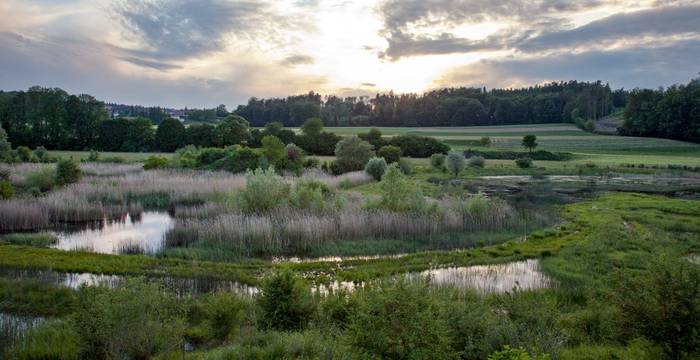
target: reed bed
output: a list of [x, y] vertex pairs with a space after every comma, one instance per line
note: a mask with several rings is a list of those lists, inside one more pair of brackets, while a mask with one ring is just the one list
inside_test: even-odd
[[225, 249], [243, 256], [301, 254], [308, 253], [311, 249], [337, 240], [374, 239], [398, 239], [437, 236], [451, 233], [457, 236], [466, 231], [476, 231], [513, 228], [521, 225], [524, 220], [505, 203], [495, 201], [478, 213], [452, 208], [442, 208], [433, 214], [420, 214], [400, 213], [383, 210], [350, 209], [321, 213], [308, 212], [284, 207], [267, 214], [250, 214], [236, 213], [222, 214], [212, 218], [193, 216], [178, 218], [174, 228], [166, 234], [166, 245], [170, 247], [191, 246], [201, 246]]
[[332, 188], [347, 187], [353, 187], [369, 183], [375, 181], [372, 177], [364, 171], [359, 171], [351, 172], [336, 176], [327, 173], [318, 169], [311, 169], [306, 171], [305, 171], [299, 179], [302, 181], [315, 180], [323, 183], [327, 186]]

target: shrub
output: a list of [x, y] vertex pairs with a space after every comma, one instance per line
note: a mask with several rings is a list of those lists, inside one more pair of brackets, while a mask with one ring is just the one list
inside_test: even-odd
[[430, 160], [431, 167], [437, 170], [443, 170], [445, 169], [444, 165], [445, 163], [446, 155], [444, 154], [438, 153], [440, 154], [435, 154], [431, 155]]
[[422, 194], [416, 186], [412, 184], [400, 170], [397, 164], [390, 164], [387, 169], [380, 184], [381, 194], [380, 206], [389, 210], [401, 212], [414, 212], [419, 213], [426, 211], [426, 201]]
[[457, 152], [451, 152], [447, 154], [446, 163], [446, 168], [449, 172], [454, 174], [456, 176], [464, 169], [466, 165], [466, 161], [464, 157], [461, 153]]
[[261, 141], [262, 147], [262, 151], [269, 163], [278, 166], [279, 164], [286, 156], [284, 143], [278, 138], [272, 135], [268, 135], [263, 137]]
[[463, 152], [465, 157], [481, 156], [487, 159], [491, 159], [514, 160], [518, 158], [526, 156], [536, 160], [563, 161], [571, 160], [573, 157], [573, 153], [563, 152], [551, 152], [544, 150], [539, 150], [526, 153], [515, 151], [483, 151], [472, 149], [468, 149]]
[[25, 146], [20, 146], [16, 148], [17, 155], [20, 161], [25, 162], [33, 162], [37, 160], [31, 150], [31, 149]]
[[314, 211], [322, 211], [325, 207], [325, 199], [324, 195], [330, 193], [328, 187], [323, 184], [316, 181], [303, 181], [298, 183], [290, 193], [289, 198], [289, 205], [295, 208]]
[[200, 306], [207, 327], [211, 333], [213, 338], [220, 341], [224, 340], [230, 336], [235, 334], [246, 316], [243, 312], [246, 307], [246, 303], [233, 294], [224, 292], [216, 292], [206, 296], [202, 301]]
[[8, 161], [11, 156], [12, 148], [10, 143], [7, 139], [7, 134], [4, 129], [0, 126], [0, 161]]
[[656, 261], [643, 272], [642, 276], [630, 273], [619, 272], [616, 288], [612, 293], [613, 302], [620, 310], [623, 321], [622, 328], [630, 332], [630, 336], [641, 335], [659, 345], [671, 359], [690, 358], [697, 358], [700, 354], [700, 283], [700, 270], [697, 266], [683, 259], [671, 259], [663, 258]]
[[152, 155], [147, 158], [144, 161], [143, 169], [148, 170], [162, 168], [166, 167], [168, 165], [169, 161], [166, 157], [157, 155]]
[[90, 359], [147, 359], [158, 353], [165, 351], [178, 351], [184, 331], [184, 310], [180, 302], [171, 294], [165, 292], [157, 286], [139, 279], [126, 281], [118, 287], [110, 290], [103, 287], [84, 287], [79, 290], [75, 313], [72, 317], [80, 339], [81, 358]]
[[213, 164], [213, 168], [226, 170], [234, 173], [238, 173], [262, 167], [266, 168], [269, 166], [262, 166], [262, 160], [265, 159], [259, 152], [252, 148], [235, 146], [226, 149], [231, 152], [229, 155]]
[[33, 154], [34, 158], [41, 162], [48, 162], [50, 161], [50, 157], [46, 148], [42, 146], [40, 146], [35, 149], [34, 148]]
[[375, 180], [380, 181], [387, 167], [387, 163], [384, 158], [379, 157], [375, 157], [370, 159], [367, 163], [365, 167], [365, 172], [372, 176]]
[[194, 145], [188, 145], [184, 147], [176, 150], [174, 155], [171, 160], [172, 164], [177, 167], [184, 168], [192, 169], [197, 167], [197, 161], [199, 155], [199, 151]]
[[79, 164], [72, 159], [61, 159], [56, 163], [55, 176], [55, 183], [58, 185], [63, 185], [75, 183], [79, 181], [82, 176], [82, 171], [80, 168]]
[[289, 193], [289, 185], [284, 182], [283, 178], [275, 173], [274, 169], [259, 169], [246, 171], [246, 188], [240, 192], [243, 210], [250, 213], [261, 213], [268, 212], [286, 201]]
[[14, 190], [12, 185], [9, 181], [5, 180], [0, 180], [0, 199], [8, 199], [13, 197], [14, 195]]
[[94, 150], [90, 150], [89, 154], [86, 161], [95, 162], [99, 161], [100, 157], [100, 155], [98, 151]]
[[49, 167], [43, 167], [35, 172], [28, 173], [25, 178], [25, 183], [28, 188], [36, 188], [41, 192], [45, 192], [51, 190], [54, 185], [54, 170]]
[[532, 159], [528, 157], [523, 157], [515, 160], [516, 165], [520, 168], [530, 168], [532, 165]]
[[308, 287], [290, 271], [282, 271], [274, 274], [265, 279], [260, 289], [260, 294], [257, 298], [257, 303], [261, 312], [260, 320], [262, 327], [269, 329], [284, 330], [296, 330], [305, 328], [314, 313], [316, 305], [313, 300]]
[[321, 163], [319, 159], [314, 157], [309, 157], [304, 160], [303, 165], [304, 168], [319, 168], [321, 165]]
[[413, 283], [403, 280], [392, 284], [377, 285], [381, 288], [365, 290], [359, 296], [359, 303], [356, 310], [351, 314], [347, 332], [350, 343], [370, 358], [399, 359], [454, 359], [455, 355], [450, 347], [447, 326], [440, 316], [439, 305], [425, 283]]
[[246, 119], [240, 116], [232, 114], [225, 118], [217, 125], [213, 131], [213, 136], [214, 144], [221, 147], [224, 147], [229, 145], [244, 144], [251, 139], [249, 128], [250, 124]]
[[490, 137], [481, 137], [479, 141], [480, 145], [485, 147], [489, 147], [491, 145], [491, 141]]
[[468, 161], [468, 165], [471, 167], [483, 168], [485, 164], [485, 160], [483, 157], [479, 156], [472, 156], [474, 157], [470, 157]]
[[0, 167], [0, 181], [10, 181], [11, 174], [11, 170], [8, 168], [4, 167]]
[[368, 161], [373, 156], [372, 146], [368, 143], [355, 136], [341, 140], [337, 145], [335, 149], [336, 161], [342, 172], [347, 172], [361, 170], [363, 169]]
[[197, 166], [200, 167], [208, 166], [213, 164], [217, 161], [226, 157], [229, 152], [225, 149], [218, 148], [214, 148], [210, 147], [211, 148], [204, 148], [200, 150], [197, 156]]
[[[362, 133], [358, 134], [359, 138], [371, 144], [375, 150], [380, 149], [385, 143], [384, 138], [383, 140], [381, 131], [377, 128], [372, 128], [366, 133]], [[386, 158], [387, 162], [390, 161]]]
[[411, 162], [407, 159], [400, 159], [398, 162], [399, 169], [400, 169], [402, 173], [406, 175], [410, 175], [413, 171], [413, 166]]
[[400, 160], [402, 154], [401, 152], [401, 148], [397, 146], [391, 145], [386, 145], [379, 148], [378, 155], [386, 160], [388, 164], [396, 162]]
[[440, 153], [446, 154], [450, 149], [450, 147], [434, 138], [428, 137], [422, 137], [414, 135], [402, 135], [400, 136], [396, 136], [390, 139], [389, 144], [400, 147], [404, 156], [415, 157], [428, 157], [433, 154]]

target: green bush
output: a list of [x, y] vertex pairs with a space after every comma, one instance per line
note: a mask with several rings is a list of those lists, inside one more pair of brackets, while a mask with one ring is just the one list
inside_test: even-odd
[[456, 176], [464, 169], [466, 165], [466, 161], [464, 157], [461, 153], [457, 152], [449, 152], [447, 156], [445, 165], [447, 170], [452, 173]]
[[336, 162], [341, 172], [347, 172], [360, 170], [364, 169], [365, 165], [373, 155], [372, 146], [368, 143], [355, 136], [341, 140], [335, 147]]
[[270, 164], [274, 165], [279, 168], [280, 163], [286, 156], [285, 148], [285, 144], [281, 140], [275, 136], [268, 135], [263, 137], [261, 141], [262, 147], [262, 152]]
[[402, 135], [393, 137], [387, 142], [391, 145], [400, 147], [402, 152], [403, 156], [425, 158], [437, 153], [441, 153], [446, 154], [450, 149], [450, 147], [436, 139], [431, 137], [422, 137], [414, 135]]
[[289, 186], [282, 177], [276, 174], [273, 168], [263, 169], [259, 168], [255, 170], [249, 170], [246, 174], [246, 185], [245, 189], [241, 191], [239, 196], [242, 201], [242, 206], [243, 210], [249, 213], [265, 213], [286, 202], [289, 194]]
[[437, 170], [444, 170], [446, 156], [445, 154], [437, 153], [439, 154], [435, 154], [431, 155], [430, 160], [431, 167]]
[[230, 151], [232, 152], [224, 158], [217, 161], [213, 166], [213, 168], [226, 170], [235, 173], [243, 172], [261, 167], [267, 169], [268, 165], [263, 164], [264, 156], [254, 149], [243, 147], [233, 146]]
[[235, 335], [244, 322], [247, 304], [241, 299], [233, 294], [224, 292], [215, 292], [204, 297], [200, 305], [206, 325], [212, 335], [213, 339], [221, 341]]
[[182, 305], [175, 296], [167, 293], [154, 284], [138, 279], [131, 279], [113, 290], [102, 287], [84, 287], [79, 290], [75, 313], [72, 316], [80, 341], [81, 358], [90, 359], [146, 359], [165, 351], [178, 352], [184, 333], [184, 322], [185, 312]]
[[379, 148], [378, 155], [386, 160], [388, 164], [396, 162], [400, 160], [402, 153], [400, 147], [392, 145], [386, 145]]
[[11, 172], [10, 168], [2, 167], [0, 167], [0, 181], [10, 181], [11, 176]]
[[483, 157], [479, 156], [473, 156], [469, 158], [468, 163], [469, 167], [483, 168], [485, 164], [485, 160]]
[[96, 162], [100, 160], [100, 155], [98, 151], [94, 150], [90, 150], [89, 154], [87, 158], [87, 161], [92, 162]]
[[213, 164], [217, 161], [225, 157], [230, 153], [226, 149], [218, 148], [204, 148], [199, 151], [197, 158], [197, 167], [203, 167], [208, 166]]
[[159, 124], [155, 133], [154, 143], [157, 149], [164, 152], [172, 152], [184, 145], [186, 130], [183, 124], [178, 120], [171, 118], [166, 118]]
[[407, 159], [399, 159], [398, 164], [399, 168], [404, 175], [409, 175], [413, 173], [413, 166], [411, 162]]
[[35, 149], [34, 148], [33, 154], [34, 158], [41, 162], [50, 162], [50, 157], [46, 148], [42, 146], [40, 146]]
[[72, 184], [78, 182], [82, 176], [82, 171], [79, 164], [72, 159], [64, 159], [59, 160], [56, 164], [55, 173], [55, 184], [59, 185], [63, 185]]
[[[326, 206], [324, 195], [330, 192], [326, 186], [315, 181], [304, 181], [302, 182], [298, 182], [290, 193], [289, 198], [289, 205], [295, 208], [313, 211], [322, 211]], [[324, 193], [324, 188], [328, 191]]]
[[370, 159], [367, 163], [365, 167], [365, 172], [373, 177], [376, 181], [380, 181], [387, 167], [387, 163], [384, 158], [379, 157], [375, 157]]
[[41, 192], [45, 192], [51, 190], [54, 185], [54, 170], [47, 166], [45, 166], [35, 172], [31, 172], [26, 175], [25, 179], [25, 183], [28, 188], [36, 188]]
[[521, 157], [529, 157], [534, 160], [561, 161], [567, 161], [573, 159], [573, 154], [566, 152], [551, 152], [544, 150], [539, 150], [530, 152], [512, 151], [503, 150], [497, 151], [493, 150], [483, 151], [472, 149], [468, 149], [464, 151], [465, 157], [481, 156], [487, 159], [514, 160]]
[[5, 180], [0, 180], [0, 199], [8, 199], [13, 197], [14, 195], [14, 190], [12, 185], [9, 181]]
[[357, 308], [350, 316], [347, 332], [350, 343], [362, 353], [372, 358], [393, 359], [454, 359], [455, 355], [450, 346], [447, 326], [440, 316], [439, 304], [428, 289], [426, 283], [413, 283], [403, 280], [392, 284], [379, 285], [381, 289], [374, 289], [370, 291], [361, 291]]
[[528, 168], [532, 167], [532, 159], [528, 157], [523, 157], [515, 160], [516, 165], [520, 168]]
[[19, 146], [15, 149], [18, 157], [21, 162], [34, 162], [38, 160], [36, 158], [29, 147], [23, 146]]
[[161, 168], [167, 167], [169, 163], [169, 161], [167, 157], [156, 155], [152, 155], [147, 158], [144, 161], [143, 169], [146, 170], [156, 169]]
[[305, 328], [315, 312], [316, 305], [311, 295], [309, 287], [289, 271], [281, 271], [270, 276], [265, 279], [260, 289], [260, 294], [257, 298], [257, 303], [260, 309], [261, 314], [260, 318], [261, 326], [268, 329], [285, 330], [297, 330]]
[[383, 208], [393, 211], [404, 212], [423, 213], [429, 210], [425, 199], [419, 189], [402, 173], [397, 164], [390, 164], [380, 182], [380, 188], [381, 198], [378, 205]]
[[647, 267], [641, 276], [635, 273], [619, 271], [616, 275], [617, 279], [616, 287], [612, 292], [613, 303], [621, 310], [622, 328], [629, 332], [629, 336], [641, 335], [661, 347], [671, 359], [690, 358], [700, 357], [700, 295], [700, 268], [684, 259], [674, 259], [663, 257]]

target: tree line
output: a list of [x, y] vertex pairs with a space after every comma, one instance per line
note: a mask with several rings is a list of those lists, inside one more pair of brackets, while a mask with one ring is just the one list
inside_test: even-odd
[[624, 112], [624, 120], [618, 131], [621, 135], [668, 138], [673, 139], [700, 142], [700, 78], [691, 80], [688, 84], [672, 86], [666, 89], [636, 89], [630, 93], [628, 104]]
[[246, 105], [241, 105], [234, 111], [257, 127], [271, 121], [278, 121], [287, 126], [299, 126], [307, 119], [313, 117], [321, 118], [326, 126], [459, 126], [569, 122], [583, 125], [587, 120], [595, 120], [609, 114], [616, 108], [624, 107], [629, 92], [623, 89], [612, 91], [609, 85], [598, 82], [567, 81], [550, 83], [521, 89], [495, 89], [488, 91], [484, 88], [447, 88], [430, 91], [420, 95], [411, 93], [398, 95], [393, 93], [377, 94], [374, 98], [323, 96], [313, 92], [303, 95], [265, 99], [251, 98]]

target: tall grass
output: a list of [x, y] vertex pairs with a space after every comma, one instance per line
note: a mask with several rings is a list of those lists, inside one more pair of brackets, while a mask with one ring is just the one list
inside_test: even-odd
[[441, 202], [438, 211], [431, 215], [417, 215], [377, 209], [369, 210], [360, 208], [321, 212], [311, 212], [285, 207], [278, 208], [271, 212], [262, 214], [229, 213], [210, 218], [194, 217], [178, 219], [174, 228], [166, 234], [166, 244], [171, 247], [192, 246], [212, 247], [226, 250], [242, 256], [298, 254], [304, 254], [319, 246], [339, 240], [366, 239], [397, 239], [438, 236], [451, 233], [457, 236], [466, 231], [480, 231], [494, 229], [511, 229], [522, 226], [524, 219], [509, 206], [505, 202], [479, 198], [479, 205], [465, 205], [457, 200]]

